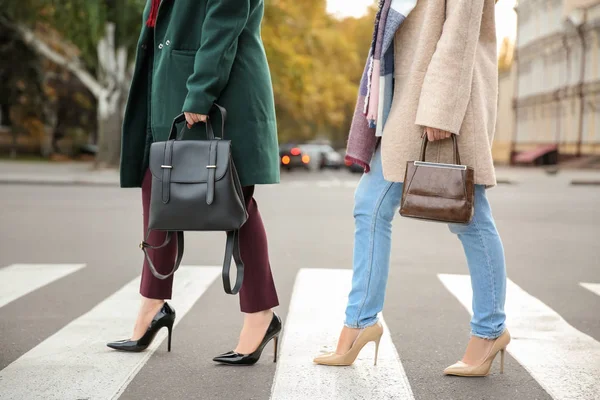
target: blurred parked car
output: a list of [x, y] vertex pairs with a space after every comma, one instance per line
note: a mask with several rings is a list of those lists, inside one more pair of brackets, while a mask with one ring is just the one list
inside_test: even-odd
[[332, 169], [339, 170], [343, 165], [343, 157], [338, 152], [334, 150], [332, 146], [327, 144], [318, 144], [310, 143], [302, 145], [301, 146], [302, 151], [310, 157], [311, 161], [310, 165], [311, 169]]
[[300, 168], [308, 170], [311, 159], [309, 155], [304, 152], [300, 147], [295, 145], [288, 144], [286, 145], [281, 145], [279, 149], [280, 161], [281, 167], [289, 171], [295, 169]]

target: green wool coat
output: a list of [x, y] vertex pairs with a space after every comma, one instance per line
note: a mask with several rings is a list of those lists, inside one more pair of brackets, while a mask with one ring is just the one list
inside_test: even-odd
[[[279, 179], [279, 159], [273, 94], [269, 69], [260, 33], [264, 7], [263, 0], [162, 0], [159, 10], [155, 28], [148, 28], [145, 23], [150, 11], [151, 0], [148, 0], [143, 17], [144, 22], [138, 43], [133, 79], [124, 117], [120, 174], [122, 187], [140, 187], [143, 176], [148, 166], [148, 153], [151, 142], [167, 140], [173, 119], [183, 111], [210, 115], [214, 122], [215, 135], [220, 136], [220, 117], [211, 109], [214, 102], [224, 106], [228, 112], [224, 138], [232, 141], [233, 158], [243, 186], [277, 183]], [[197, 124], [190, 130], [186, 130], [185, 139], [205, 139], [204, 124]]]

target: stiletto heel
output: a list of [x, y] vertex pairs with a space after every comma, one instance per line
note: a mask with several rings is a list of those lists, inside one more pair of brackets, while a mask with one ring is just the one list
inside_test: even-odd
[[272, 320], [262, 341], [253, 353], [245, 355], [232, 351], [225, 353], [213, 358], [213, 361], [229, 365], [252, 365], [259, 361], [264, 347], [273, 339], [275, 343], [275, 362], [277, 357], [278, 338], [282, 330], [282, 323], [280, 318], [274, 313], [273, 314]]
[[172, 329], [173, 325], [171, 325], [167, 327], [168, 329], [168, 352], [171, 352], [171, 347]]
[[485, 376], [489, 375], [493, 362], [498, 353], [500, 353], [500, 373], [504, 373], [504, 359], [506, 347], [510, 343], [511, 337], [509, 331], [505, 330], [502, 335], [495, 340], [491, 349], [487, 357], [478, 365], [469, 365], [461, 361], [460, 361], [445, 369], [444, 374], [449, 375], [462, 376], [466, 377]]
[[279, 336], [275, 336], [274, 339], [274, 361], [272, 362], [276, 363], [277, 362], [278, 354], [278, 348]]
[[377, 323], [362, 330], [350, 349], [347, 353], [341, 355], [336, 353], [328, 353], [322, 356], [317, 357], [313, 360], [316, 364], [332, 366], [347, 366], [352, 365], [365, 345], [371, 342], [375, 342], [376, 346], [375, 355], [375, 366], [377, 362], [379, 343], [383, 334], [383, 327], [379, 321]]
[[165, 302], [162, 308], [154, 317], [144, 335], [140, 339], [136, 340], [127, 339], [108, 343], [107, 346], [116, 350], [132, 352], [140, 352], [149, 347], [158, 332], [165, 327], [168, 329], [168, 350], [170, 353], [171, 345], [171, 336], [176, 314], [174, 309], [169, 304]]
[[375, 349], [374, 366], [378, 365], [377, 364], [379, 348], [380, 343], [380, 339], [376, 341]]

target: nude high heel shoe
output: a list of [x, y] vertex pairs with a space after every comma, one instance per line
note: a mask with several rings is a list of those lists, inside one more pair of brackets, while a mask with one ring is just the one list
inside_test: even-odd
[[377, 360], [380, 340], [383, 334], [383, 327], [379, 321], [374, 325], [366, 328], [362, 330], [350, 349], [349, 351], [342, 355], [338, 354], [334, 352], [325, 354], [314, 359], [314, 363], [321, 365], [334, 366], [348, 366], [352, 365], [365, 345], [371, 342], [375, 342], [376, 346], [375, 351], [374, 365], [377, 365]]
[[480, 365], [469, 365], [461, 361], [458, 362], [448, 367], [444, 371], [444, 375], [450, 375], [468, 377], [480, 377], [489, 375], [493, 361], [498, 353], [501, 353], [500, 363], [501, 361], [500, 370], [501, 375], [504, 370], [504, 358], [506, 347], [510, 343], [511, 337], [509, 331], [505, 330], [500, 337], [496, 339], [488, 355]]

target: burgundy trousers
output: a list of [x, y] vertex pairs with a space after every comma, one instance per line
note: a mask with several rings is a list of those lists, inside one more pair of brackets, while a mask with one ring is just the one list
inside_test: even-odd
[[[278, 298], [269, 262], [267, 236], [257, 204], [253, 197], [254, 185], [242, 188], [249, 217], [246, 223], [241, 227], [239, 236], [241, 256], [245, 266], [245, 273], [242, 287], [239, 294], [240, 298], [241, 311], [245, 313], [253, 313], [270, 309], [279, 305]], [[142, 296], [153, 299], [170, 299], [172, 295], [173, 276], [163, 280], [156, 278], [149, 269], [147, 261], [144, 259], [140, 291]], [[166, 274], [172, 270], [177, 249], [176, 237], [174, 235], [169, 245], [157, 250], [148, 249], [149, 254], [158, 272]], [[144, 236], [148, 225], [152, 179], [151, 172], [147, 170], [142, 183], [142, 193]], [[150, 244], [155, 246], [161, 244], [165, 239], [165, 232], [152, 231], [148, 240]]]

